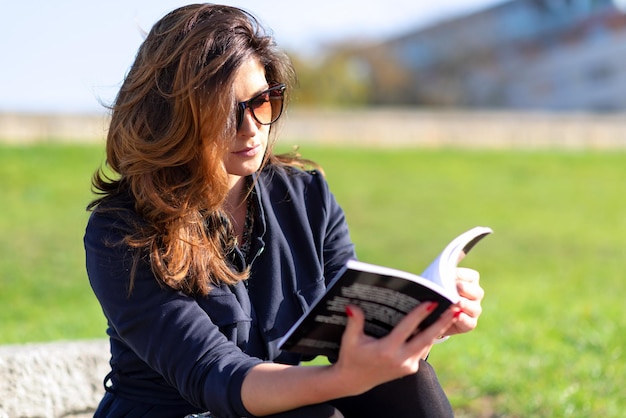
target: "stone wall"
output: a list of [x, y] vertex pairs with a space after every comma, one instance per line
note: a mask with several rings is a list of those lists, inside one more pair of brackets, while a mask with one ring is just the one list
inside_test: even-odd
[[19, 113], [0, 113], [0, 142], [22, 144], [37, 142], [78, 142], [103, 140], [106, 134], [108, 118], [105, 114], [41, 114]]
[[91, 417], [104, 392], [102, 381], [109, 369], [109, 349], [108, 340], [95, 340], [93, 341], [80, 341], [0, 346], [0, 418], [84, 418]]
[[333, 111], [327, 110], [295, 111], [287, 115], [281, 138], [328, 144], [384, 146], [389, 147], [398, 146], [438, 148], [478, 148], [499, 149], [503, 148], [526, 149], [605, 149], [626, 148], [626, 114], [556, 113], [493, 111], [435, 111], [381, 108], [374, 110], [349, 110]]
[[[281, 121], [279, 138], [282, 143], [293, 145], [313, 143], [364, 146], [396, 146], [478, 148], [514, 148], [525, 149], [548, 148], [586, 149], [605, 149], [626, 148], [626, 114], [562, 113], [493, 111], [432, 111], [421, 109], [401, 109], [389, 108], [349, 110], [311, 109], [294, 108], [289, 110]], [[107, 115], [48, 115], [0, 113], [0, 142], [25, 143], [48, 141], [101, 141], [105, 138], [108, 120]]]

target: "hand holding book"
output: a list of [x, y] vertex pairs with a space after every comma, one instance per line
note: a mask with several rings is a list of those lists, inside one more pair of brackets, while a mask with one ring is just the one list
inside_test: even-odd
[[[364, 334], [363, 330], [366, 320], [365, 312], [356, 306], [350, 304], [346, 312], [349, 318], [341, 340], [341, 351], [337, 359], [337, 364], [341, 363], [341, 368], [357, 370], [360, 375], [359, 380], [370, 378], [386, 381], [413, 373], [418, 370], [420, 360], [426, 358], [430, 350], [434, 338], [457, 321], [459, 311], [457, 307], [452, 307], [444, 312], [435, 323], [423, 331], [416, 333], [417, 326], [437, 307], [437, 302], [427, 302], [421, 304], [404, 316], [396, 326], [384, 337], [379, 339]], [[406, 367], [412, 369], [402, 371]], [[386, 353], [381, 357], [381, 352]]]
[[420, 330], [433, 323], [450, 305], [458, 303], [467, 303], [457, 292], [457, 263], [483, 238], [493, 232], [490, 228], [476, 227], [454, 238], [420, 276], [402, 271], [350, 259], [329, 285], [325, 294], [320, 297], [298, 321], [281, 341], [279, 345], [281, 349], [312, 355], [337, 356], [346, 322], [345, 308], [349, 305], [358, 306], [365, 314], [364, 332], [368, 335], [379, 338], [388, 334], [405, 315], [422, 302], [427, 301], [437, 302], [437, 306], [420, 325]]
[[482, 310], [481, 302], [484, 296], [484, 291], [479, 282], [480, 281], [479, 272], [472, 269], [459, 267], [457, 270], [457, 281], [456, 279], [457, 288], [460, 298], [457, 304], [462, 311], [459, 320], [444, 334], [447, 336], [463, 333], [473, 330], [477, 326], [478, 318], [481, 314]]

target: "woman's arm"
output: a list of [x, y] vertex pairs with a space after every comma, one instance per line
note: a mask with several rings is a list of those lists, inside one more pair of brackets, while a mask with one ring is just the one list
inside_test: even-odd
[[[211, 318], [195, 299], [165, 286], [160, 286], [146, 261], [142, 259], [135, 270], [134, 289], [129, 293], [129, 274], [133, 269], [132, 250], [122, 245], [108, 245], [122, 241], [126, 227], [123, 221], [114, 215], [92, 214], [85, 235], [86, 264], [91, 286], [101, 305], [109, 323], [112, 342], [118, 349], [112, 354], [120, 356], [120, 350], [128, 349], [134, 356], [126, 352], [123, 359], [127, 374], [139, 379], [138, 386], [142, 385], [141, 379], [147, 379], [151, 369], [163, 378], [164, 382], [156, 382], [155, 386], [161, 386], [168, 397], [166, 382], [191, 404], [211, 411], [219, 416], [243, 416], [248, 415], [241, 403], [239, 386], [250, 369], [262, 361], [244, 353], [219, 330], [247, 319], [247, 315], [242, 311], [236, 298], [227, 288], [215, 288], [207, 299], [205, 308], [215, 314]], [[161, 391], [155, 397], [163, 395]]]
[[333, 399], [360, 394], [380, 384], [417, 372], [420, 360], [425, 355], [435, 339], [456, 322], [460, 311], [456, 308], [450, 308], [434, 323], [424, 330], [414, 335], [418, 326], [435, 306], [424, 302], [406, 316], [386, 337], [378, 339], [365, 335], [363, 331], [364, 321], [363, 311], [351, 305], [348, 312], [349, 320], [343, 336], [339, 357], [336, 363], [328, 366], [291, 366], [269, 363], [265, 363], [254, 366], [244, 379], [242, 387], [242, 400], [245, 408], [255, 415], [264, 415], [276, 413], [308, 405], [326, 402]]

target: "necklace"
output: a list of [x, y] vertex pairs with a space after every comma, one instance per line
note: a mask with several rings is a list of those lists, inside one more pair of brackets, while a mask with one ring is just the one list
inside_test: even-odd
[[254, 222], [254, 206], [251, 192], [246, 199], [246, 213], [241, 243], [240, 243], [239, 247], [246, 260], [249, 260], [249, 255], [251, 244], [251, 239], [253, 230]]

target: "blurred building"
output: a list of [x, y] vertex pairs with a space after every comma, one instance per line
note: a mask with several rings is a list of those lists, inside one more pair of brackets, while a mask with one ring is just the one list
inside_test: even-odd
[[524, 109], [533, 108], [567, 110], [579, 109], [604, 111], [626, 109], [626, 15], [610, 0], [512, 0], [478, 12], [439, 23], [388, 41], [384, 44], [359, 52], [359, 66], [370, 78], [374, 86], [374, 101], [381, 103], [390, 102], [392, 95], [397, 103], [454, 106]]

